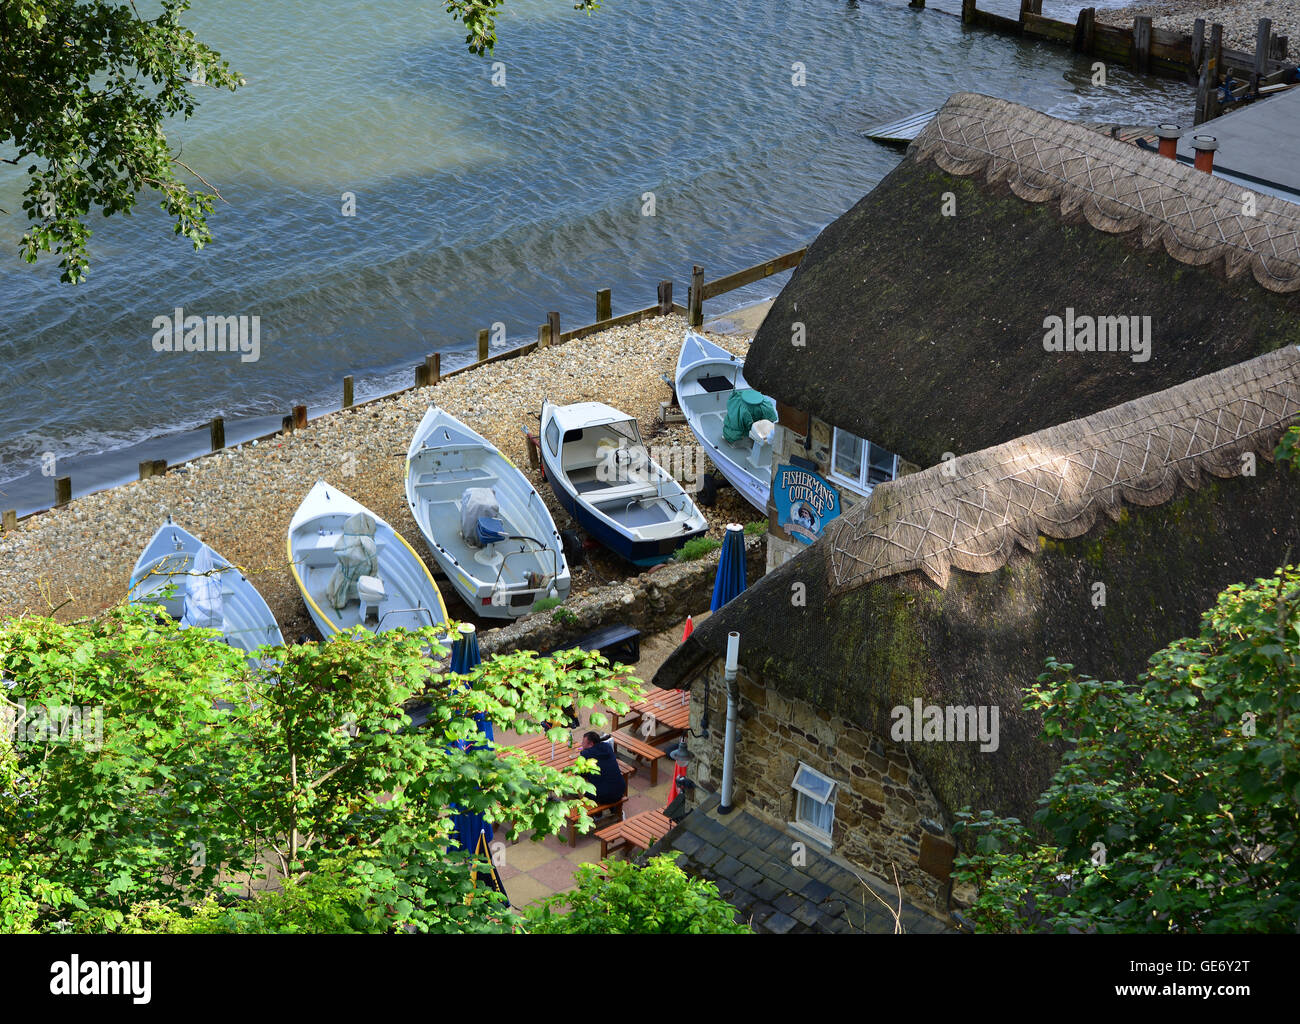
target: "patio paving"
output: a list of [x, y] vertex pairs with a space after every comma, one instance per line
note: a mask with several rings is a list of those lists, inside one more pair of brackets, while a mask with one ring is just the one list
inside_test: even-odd
[[[599, 861], [600, 844], [593, 833], [578, 834], [576, 848], [569, 847], [564, 837], [549, 836], [538, 842], [532, 842], [532, 832], [523, 832], [517, 842], [506, 841], [502, 831], [496, 838], [505, 845], [497, 848], [499, 873], [511, 902], [517, 909], [559, 892], [569, 891], [575, 885], [573, 875], [581, 864]], [[642, 764], [628, 781], [628, 798], [625, 807], [627, 817], [645, 810], [661, 810], [667, 802], [672, 773], [671, 761], [660, 761], [658, 786], [650, 786], [648, 769]], [[634, 666], [628, 666], [628, 674], [642, 680], [649, 679], [680, 640], [683, 626], [679, 624], [670, 630], [642, 639], [640, 661]], [[589, 729], [589, 710], [579, 712], [580, 725], [572, 731], [575, 745], [580, 745], [582, 733]], [[518, 743], [522, 737], [508, 730], [497, 730], [497, 746], [510, 746]], [[670, 742], [660, 746], [671, 748]]]

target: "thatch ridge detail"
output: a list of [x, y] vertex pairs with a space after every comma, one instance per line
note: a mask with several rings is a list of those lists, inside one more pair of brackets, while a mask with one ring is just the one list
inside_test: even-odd
[[830, 525], [820, 544], [828, 563], [832, 595], [890, 576], [919, 569], [941, 587], [946, 587], [951, 567], [978, 573], [994, 572], [1005, 564], [1017, 544], [1036, 552], [1039, 534], [1064, 540], [1091, 530], [1100, 512], [1119, 519], [1123, 502], [1152, 507], [1172, 499], [1180, 483], [1196, 489], [1203, 473], [1225, 478], [1243, 473], [1246, 452], [1269, 460], [1285, 428], [1300, 415], [1300, 349], [1288, 347], [1165, 390], [977, 452], [952, 459], [877, 487], [869, 499]]
[[1000, 99], [961, 92], [952, 96], [908, 150], [918, 160], [932, 159], [942, 170], [965, 177], [983, 172], [989, 182], [1004, 181], [1015, 195], [1029, 202], [1058, 201], [1064, 217], [1079, 211], [1094, 228], [1115, 235], [1141, 229], [1143, 243], [1151, 248], [1160, 243], [1173, 258], [1190, 265], [1204, 265], [1222, 259], [1229, 278], [1249, 267], [1256, 281], [1268, 290], [1284, 293], [1300, 290], [1300, 211], [1295, 204], [1253, 192], [1255, 215], [1248, 216], [1242, 187], [1075, 125]]

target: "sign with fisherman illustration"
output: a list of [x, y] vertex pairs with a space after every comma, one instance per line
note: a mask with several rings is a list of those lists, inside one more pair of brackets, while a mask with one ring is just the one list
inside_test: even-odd
[[826, 524], [841, 513], [839, 492], [818, 474], [789, 464], [784, 464], [777, 467], [773, 491], [773, 498], [778, 516], [778, 525], [801, 543], [811, 545], [819, 538]]

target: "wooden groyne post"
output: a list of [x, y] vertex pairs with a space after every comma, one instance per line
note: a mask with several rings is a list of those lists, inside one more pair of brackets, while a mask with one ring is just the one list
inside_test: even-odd
[[15, 509], [11, 509], [3, 511], [3, 518], [0, 524], [4, 532], [11, 532], [17, 530], [17, 513]]
[[214, 452], [219, 451], [225, 447], [225, 442], [224, 419], [221, 417], [214, 417], [210, 423], [210, 451]]
[[596, 310], [595, 321], [598, 323], [611, 319], [612, 313], [612, 305], [611, 290], [607, 288], [596, 291]]
[[352, 407], [354, 400], [354, 379], [353, 375], [348, 375], [343, 378], [343, 391], [342, 408], [345, 409]]

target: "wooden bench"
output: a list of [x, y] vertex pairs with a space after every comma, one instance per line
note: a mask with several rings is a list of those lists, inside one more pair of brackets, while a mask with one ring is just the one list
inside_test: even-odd
[[659, 810], [653, 810], [640, 813], [596, 832], [596, 836], [601, 842], [601, 859], [606, 859], [612, 850], [636, 848], [644, 851], [667, 834], [674, 827], [674, 823]]
[[[626, 794], [617, 800], [612, 802], [595, 806], [588, 809], [588, 815], [594, 819], [600, 816], [617, 810], [621, 821], [623, 814], [623, 809], [627, 798]], [[567, 834], [568, 842], [571, 847], [576, 847], [577, 827], [579, 815], [578, 808], [574, 808], [569, 813], [568, 817]]]
[[634, 757], [643, 759], [649, 764], [651, 786], [657, 785], [657, 763], [660, 758], [667, 756], [665, 751], [633, 735], [621, 732], [614, 732], [611, 738], [616, 747], [622, 748]]
[[559, 649], [564, 650], [570, 649], [595, 650], [612, 662], [628, 664], [635, 664], [639, 659], [639, 643], [642, 632], [623, 624], [616, 624], [589, 633]]

